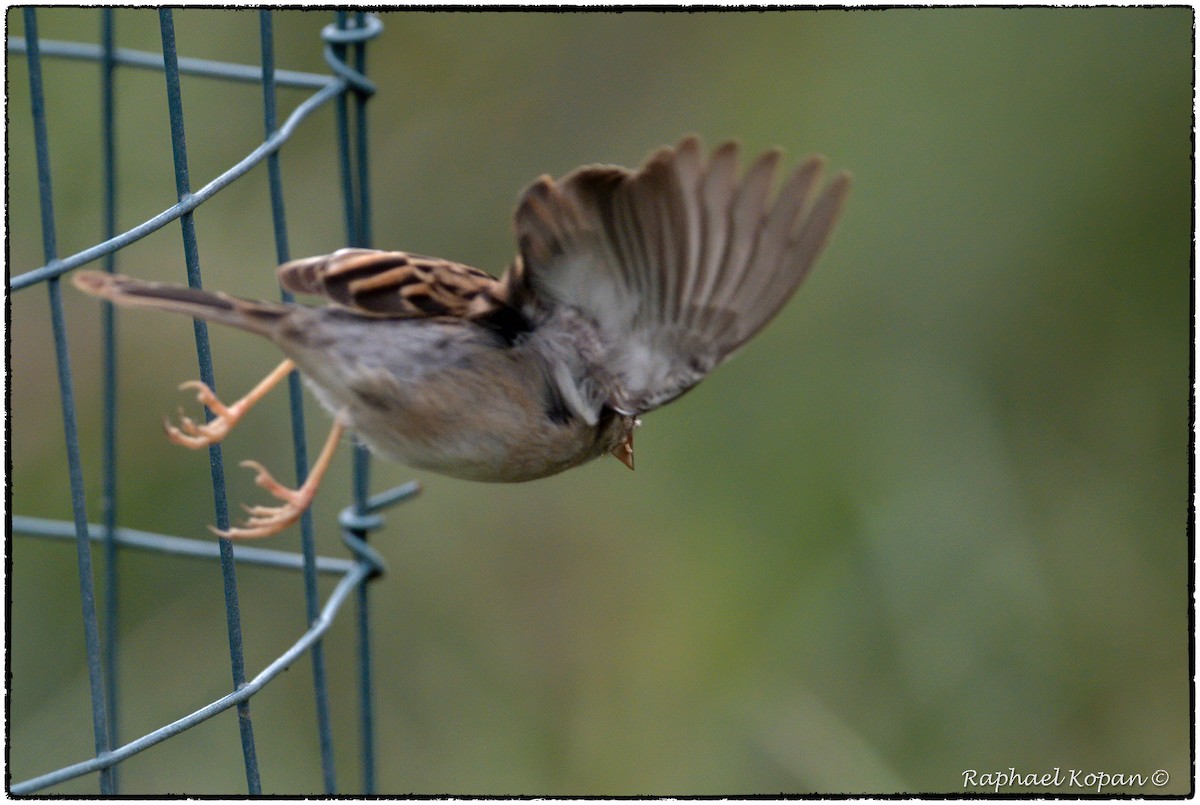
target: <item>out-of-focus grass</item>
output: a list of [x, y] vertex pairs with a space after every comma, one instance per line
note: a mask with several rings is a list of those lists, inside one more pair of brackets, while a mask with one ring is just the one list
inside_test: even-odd
[[[513, 253], [508, 214], [523, 183], [591, 160], [629, 164], [687, 132], [825, 155], [856, 175], [855, 190], [833, 245], [806, 286], [764, 334], [685, 399], [645, 419], [635, 475], [609, 460], [539, 483], [501, 488], [425, 476], [426, 494], [392, 513], [376, 541], [392, 569], [373, 589], [381, 791], [401, 793], [701, 793], [961, 791], [963, 769], [1170, 772], [1169, 794], [1189, 790], [1187, 579], [1192, 15], [1178, 9], [954, 9], [693, 14], [384, 14], [386, 30], [369, 51], [376, 242], [501, 269]], [[90, 736], [72, 550], [19, 537], [12, 544], [10, 769], [15, 781], [89, 755]], [[122, 562], [122, 735], [140, 735], [226, 691], [228, 675], [218, 570], [209, 564], [128, 554]], [[201, 537], [212, 516], [205, 458], [165, 444], [156, 422], [182, 401], [173, 385], [196, 374], [188, 321], [133, 312], [121, 317], [120, 516], [128, 526]], [[35, 287], [12, 296], [12, 502], [15, 513], [68, 517], [69, 506], [44, 291]], [[99, 239], [98, 78], [91, 64], [46, 61], [60, 251], [72, 252]], [[205, 205], [196, 215], [206, 285], [250, 296], [275, 296], [265, 171], [258, 170]], [[174, 200], [161, 76], [120, 72], [121, 225], [144, 220]], [[298, 256], [343, 246], [331, 112], [322, 111], [282, 151], [293, 252]], [[233, 716], [226, 714], [125, 764], [125, 792], [235, 793], [244, 787]], [[320, 790], [308, 668], [300, 663], [252, 703], [266, 790], [286, 794]], [[186, 77], [184, 90], [194, 187], [225, 169], [262, 136], [257, 89]], [[41, 264], [24, 60], [9, 59], [9, 271]], [[240, 572], [249, 667], [259, 669], [304, 628], [300, 579], [267, 570]], [[90, 509], [99, 516], [98, 305], [66, 291]], [[183, 55], [256, 62], [256, 13], [186, 9], [175, 14]], [[252, 456], [282, 470], [291, 463], [283, 394], [274, 397], [227, 443], [233, 501], [261, 498], [232, 462]], [[356, 790], [352, 629], [343, 617], [328, 640], [341, 786]], [[268, 344], [213, 330], [219, 386], [233, 393], [249, 386], [276, 358]], [[318, 34], [327, 14], [276, 13], [281, 67], [323, 71]], [[122, 253], [120, 271], [153, 278], [183, 278], [178, 229], [171, 226]], [[42, 37], [96, 40], [95, 9], [40, 10]], [[349, 480], [343, 456], [316, 508], [323, 551], [340, 553], [334, 522]], [[119, 10], [118, 44], [156, 50], [158, 21], [151, 10]], [[377, 489], [412, 477], [405, 468], [376, 464]], [[314, 439], [328, 421], [313, 408]], [[94, 792], [92, 779], [59, 790]], [[283, 92], [285, 110], [304, 96]]]

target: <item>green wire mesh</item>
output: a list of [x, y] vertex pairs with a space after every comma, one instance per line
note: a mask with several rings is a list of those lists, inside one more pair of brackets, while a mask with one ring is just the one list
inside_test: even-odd
[[[48, 289], [73, 517], [68, 523], [12, 514], [9, 525], [13, 535], [75, 542], [91, 703], [95, 756], [7, 785], [12, 794], [31, 794], [82, 775], [97, 774], [101, 794], [120, 794], [118, 768], [123, 761], [230, 708], [236, 708], [248, 794], [262, 793], [249, 700], [302, 654], [310, 653], [322, 777], [326, 794], [337, 792], [327, 678], [322, 639], [342, 605], [353, 595], [357, 602], [361, 792], [375, 792], [375, 767], [370, 666], [368, 582], [383, 572], [383, 561], [366, 543], [367, 533], [381, 524], [376, 511], [414, 495], [415, 483], [369, 498], [366, 452], [356, 447], [352, 501], [339, 519], [350, 559], [317, 556], [311, 513], [302, 517], [300, 554], [139, 531], [119, 526], [116, 420], [118, 403], [114, 310], [106, 303], [102, 323], [104, 428], [102, 450], [103, 523], [87, 522], [76, 407], [59, 279], [72, 269], [98, 261], [113, 272], [119, 250], [176, 220], [180, 223], [188, 283], [201, 284], [198, 244], [192, 216], [198, 206], [264, 161], [267, 166], [276, 257], [280, 263], [290, 258], [278, 151], [313, 111], [328, 103], [334, 104], [347, 244], [371, 245], [366, 102], [376, 88], [365, 76], [366, 43], [383, 31], [378, 17], [360, 12], [338, 12], [320, 34], [331, 76], [275, 69], [272, 11], [260, 10], [261, 65], [241, 65], [178, 56], [172, 10], [159, 10], [162, 55], [115, 47], [114, 10], [99, 9], [99, 44], [39, 40], [37, 9], [24, 8], [24, 37], [8, 37], [9, 56], [24, 54], [29, 73], [30, 109], [36, 155], [44, 265], [9, 275], [10, 294], [39, 285]], [[233, 691], [134, 740], [118, 734], [120, 553], [130, 550], [217, 560], [222, 569]], [[81, 59], [98, 65], [102, 106], [100, 139], [105, 203], [104, 240], [69, 256], [59, 257], [51, 178], [52, 138], [46, 123], [46, 97], [56, 89], [43, 85], [42, 58]], [[161, 71], [165, 82], [178, 203], [136, 226], [116, 231], [117, 73], [134, 69]], [[197, 190], [191, 190], [180, 78], [182, 74], [262, 85], [264, 140], [240, 161]], [[236, 572], [238, 564], [268, 566], [303, 574], [308, 629], [283, 653], [252, 677], [245, 666]], [[293, 372], [289, 387], [296, 474], [302, 483], [308, 467], [299, 379]], [[220, 444], [209, 448], [217, 527], [230, 524]], [[201, 380], [213, 384], [213, 367], [206, 326], [196, 322], [195, 341]], [[314, 91], [280, 122], [276, 91], [281, 86]], [[92, 563], [93, 542], [104, 550], [103, 611], [98, 611]], [[335, 589], [322, 604], [316, 587], [319, 573], [339, 576]], [[9, 108], [10, 126], [23, 125], [24, 110]], [[11, 568], [12, 540], [6, 547]]]

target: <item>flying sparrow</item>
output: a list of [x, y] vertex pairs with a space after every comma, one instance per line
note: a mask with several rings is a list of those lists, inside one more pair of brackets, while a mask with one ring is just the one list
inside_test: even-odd
[[557, 181], [543, 175], [522, 193], [514, 216], [519, 252], [500, 279], [464, 264], [402, 252], [350, 249], [280, 265], [278, 280], [289, 291], [326, 297], [332, 304], [320, 307], [243, 300], [225, 294], [83, 270], [72, 278], [77, 288], [120, 304], [170, 310], [249, 331], [272, 340], [289, 358], [244, 398], [227, 407], [202, 382], [185, 382], [216, 417], [202, 426], [186, 417], [166, 431], [173, 442], [200, 449], [220, 440], [257, 400], [296, 367], [336, 422], [306, 482], [295, 491], [279, 483], [258, 462], [242, 462], [258, 472], [256, 481], [284, 504], [246, 508], [250, 516], [243, 526], [216, 532], [224, 537], [251, 538], [275, 534], [297, 520], [311, 501], [345, 428], [351, 428], [374, 453], [414, 467], [476, 481], [515, 482], [550, 476], [609, 452], [633, 469], [633, 432], [641, 415], [681, 396], [763, 327], [789, 299], [823, 250], [847, 194], [850, 179], [844, 172], [818, 190], [824, 159], [810, 156], [787, 179], [773, 201], [769, 197], [781, 152], [766, 151], [739, 177], [739, 145], [725, 142], [707, 160], [697, 137], [654, 152], [636, 172], [617, 166], [584, 166]]

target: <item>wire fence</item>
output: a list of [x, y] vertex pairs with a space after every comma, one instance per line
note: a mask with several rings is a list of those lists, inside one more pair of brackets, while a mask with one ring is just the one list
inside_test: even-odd
[[[192, 216], [197, 207], [260, 164], [266, 163], [277, 261], [290, 259], [279, 149], [318, 107], [334, 104], [347, 244], [371, 245], [367, 101], [376, 89], [366, 77], [366, 43], [383, 31], [379, 17], [361, 12], [333, 12], [334, 20], [322, 30], [324, 56], [332, 76], [275, 69], [273, 12], [260, 10], [261, 65], [241, 65], [178, 56], [172, 10], [158, 10], [162, 54], [117, 48], [114, 10], [99, 9], [99, 44], [40, 40], [36, 8], [24, 8], [24, 37], [9, 37], [8, 53], [25, 55], [29, 73], [30, 115], [34, 134], [44, 265], [9, 277], [10, 293], [43, 285], [48, 295], [65, 441], [72, 521], [56, 521], [12, 514], [12, 535], [75, 542], [95, 752], [93, 757], [16, 782], [5, 777], [11, 794], [31, 794], [82, 775], [97, 774], [100, 794], [121, 794], [117, 770], [123, 761], [232, 707], [236, 710], [248, 794], [263, 793], [249, 700], [306, 651], [310, 656], [321, 771], [326, 794], [338, 792], [323, 637], [341, 607], [353, 596], [356, 602], [361, 793], [376, 792], [368, 583], [384, 571], [383, 562], [367, 543], [368, 533], [382, 524], [378, 511], [417, 493], [413, 483], [373, 497], [368, 495], [368, 456], [363, 448], [355, 446], [352, 502], [338, 519], [351, 558], [317, 556], [311, 512], [302, 516], [300, 554], [133, 530], [119, 525], [116, 416], [118, 403], [115, 311], [106, 302], [102, 320], [103, 442], [101, 446], [102, 523], [87, 522], [76, 407], [60, 284], [63, 274], [97, 260], [112, 273], [122, 248], [175, 221], [179, 221], [188, 284], [202, 284], [198, 242]], [[120, 602], [120, 555], [129, 549], [219, 561], [223, 578], [232, 692], [132, 741], [118, 734]], [[101, 92], [101, 158], [103, 166], [104, 241], [65, 257], [59, 257], [51, 176], [51, 137], [48, 131], [42, 61], [45, 57], [84, 60], [98, 64]], [[157, 70], [164, 75], [178, 203], [134, 227], [117, 232], [117, 74], [128, 69]], [[197, 190], [191, 190], [180, 76], [186, 74], [218, 80], [260, 83], [262, 89], [264, 140], [239, 162]], [[238, 565], [266, 566], [302, 573], [308, 629], [284, 652], [255, 675], [247, 675], [236, 572]], [[300, 381], [295, 372], [288, 380], [297, 483], [305, 481], [308, 465]], [[230, 524], [220, 443], [209, 448], [216, 526], [225, 529]], [[195, 322], [195, 343], [201, 381], [216, 387], [207, 327]], [[275, 92], [281, 86], [315, 91], [280, 122]], [[93, 542], [103, 551], [102, 611], [98, 608], [92, 560]], [[329, 598], [321, 602], [316, 581], [321, 573], [340, 577]], [[10, 125], [16, 125], [17, 110], [9, 108]]]

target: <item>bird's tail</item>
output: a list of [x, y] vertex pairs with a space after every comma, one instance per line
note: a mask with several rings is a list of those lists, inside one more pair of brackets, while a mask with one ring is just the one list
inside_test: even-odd
[[221, 293], [202, 290], [174, 284], [144, 281], [121, 275], [89, 270], [75, 272], [72, 276], [72, 283], [82, 291], [118, 304], [133, 307], [145, 307], [176, 312], [238, 328], [269, 337], [275, 322], [288, 313], [288, 307], [282, 304], [247, 300]]

